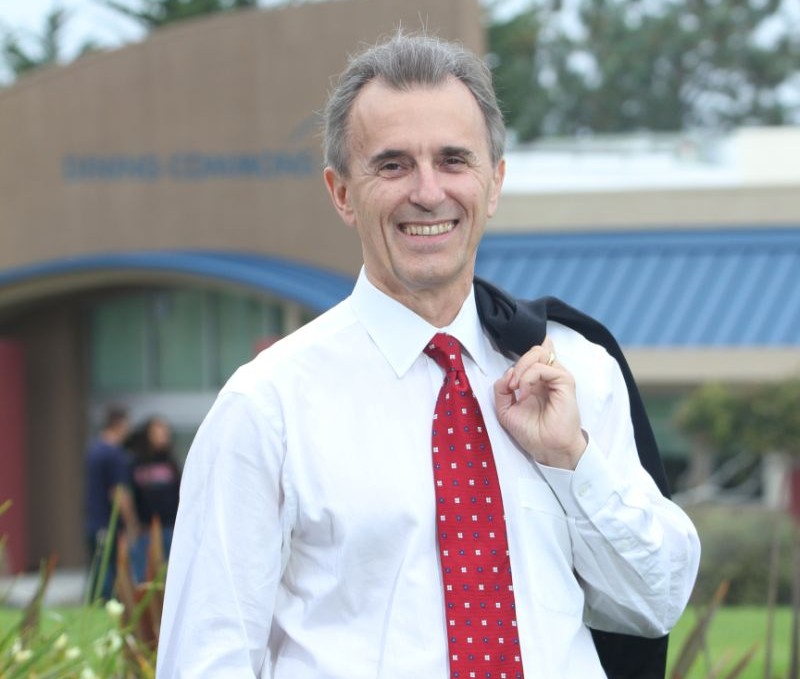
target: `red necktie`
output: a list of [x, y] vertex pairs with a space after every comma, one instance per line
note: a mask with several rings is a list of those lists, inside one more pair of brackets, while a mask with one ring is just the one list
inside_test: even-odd
[[437, 508], [437, 530], [443, 576], [447, 632], [450, 656], [450, 675], [452, 679], [522, 679], [523, 675], [502, 498], [490, 443], [478, 402], [471, 389], [463, 366], [460, 343], [453, 337], [438, 332], [424, 350], [446, 373], [436, 404], [432, 436], [432, 452]]

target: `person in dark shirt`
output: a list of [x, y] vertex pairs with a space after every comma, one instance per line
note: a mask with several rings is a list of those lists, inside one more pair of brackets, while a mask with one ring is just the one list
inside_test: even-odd
[[[86, 479], [86, 499], [85, 532], [91, 569], [89, 588], [91, 597], [95, 594], [104, 544], [109, 535], [109, 525], [114, 502], [118, 503], [122, 528], [127, 539], [132, 543], [138, 537], [139, 523], [134, 508], [131, 490], [130, 463], [127, 454], [122, 446], [130, 428], [127, 412], [120, 407], [110, 407], [106, 413], [100, 435], [88, 446], [85, 459]], [[116, 572], [116, 544], [115, 540], [99, 595], [105, 599], [111, 598]]]
[[137, 582], [144, 582], [147, 578], [147, 555], [150, 543], [150, 533], [148, 529], [155, 517], [159, 519], [162, 529], [164, 557], [168, 557], [178, 505], [180, 470], [172, 452], [172, 439], [170, 426], [165, 419], [155, 416], [150, 418], [134, 431], [128, 440], [126, 446], [132, 455], [131, 473], [134, 503], [139, 523], [145, 528], [131, 551], [132, 568]]

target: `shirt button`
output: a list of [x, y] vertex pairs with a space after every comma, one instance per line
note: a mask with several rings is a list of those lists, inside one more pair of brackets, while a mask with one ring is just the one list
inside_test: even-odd
[[590, 484], [588, 483], [583, 483], [578, 487], [577, 492], [578, 496], [581, 497], [585, 497], [588, 493], [590, 490]]

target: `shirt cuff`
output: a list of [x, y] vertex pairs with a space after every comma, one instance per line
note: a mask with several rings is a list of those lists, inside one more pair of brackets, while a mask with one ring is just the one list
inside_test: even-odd
[[577, 517], [591, 517], [604, 506], [615, 491], [615, 487], [609, 463], [604, 455], [590, 438], [586, 448], [574, 471], [557, 468], [539, 464], [538, 466], [568, 516]]

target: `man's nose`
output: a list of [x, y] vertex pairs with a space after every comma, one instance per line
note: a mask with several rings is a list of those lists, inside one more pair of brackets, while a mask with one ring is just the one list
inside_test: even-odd
[[445, 198], [445, 192], [441, 182], [441, 178], [435, 167], [419, 165], [414, 174], [414, 183], [411, 190], [410, 201], [419, 207], [428, 211], [435, 209]]

